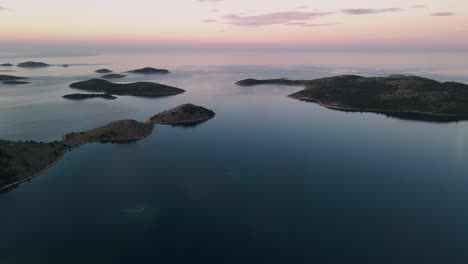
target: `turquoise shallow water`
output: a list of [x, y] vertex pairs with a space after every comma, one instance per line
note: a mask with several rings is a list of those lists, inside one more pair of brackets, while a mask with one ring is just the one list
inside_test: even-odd
[[[385, 75], [395, 73], [412, 73], [443, 80], [453, 80], [468, 83], [467, 66], [448, 54], [443, 61], [439, 56], [399, 55], [388, 61], [388, 53], [374, 56], [349, 54], [341, 62], [338, 55], [329, 55], [331, 63], [321, 54], [291, 56], [279, 63], [276, 56], [250, 56], [249, 65], [244, 64], [247, 55], [213, 55], [202, 60], [200, 55], [183, 55], [114, 54], [89, 57], [58, 57], [37, 59], [56, 64], [68, 63], [72, 67], [26, 70], [2, 68], [0, 73], [31, 76], [33, 84], [22, 86], [0, 86], [0, 138], [16, 140], [55, 140], [65, 133], [92, 128], [116, 119], [133, 118], [144, 121], [152, 115], [183, 103], [190, 102], [213, 109], [217, 114], [214, 119], [193, 128], [158, 126], [149, 138], [132, 144], [90, 144], [69, 153], [55, 166], [41, 176], [13, 191], [0, 194], [0, 263], [350, 263], [464, 263], [468, 258], [468, 177], [468, 122], [436, 123], [401, 120], [371, 113], [347, 113], [335, 111], [284, 97], [300, 88], [275, 86], [237, 87], [233, 82], [248, 77], [268, 78], [281, 77], [308, 79], [345, 73], [369, 75]], [[167, 67], [174, 72], [166, 76], [132, 76], [124, 81], [151, 80], [187, 89], [185, 94], [163, 98], [121, 97], [115, 101], [93, 100], [80, 102], [66, 101], [60, 96], [75, 92], [67, 87], [70, 82], [98, 76], [92, 71], [104, 67], [122, 71], [142, 66]], [[24, 58], [7, 58], [14, 63]]]

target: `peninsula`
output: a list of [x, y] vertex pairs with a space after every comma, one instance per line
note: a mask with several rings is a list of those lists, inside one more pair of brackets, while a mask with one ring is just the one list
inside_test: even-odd
[[169, 70], [163, 69], [158, 69], [149, 67], [145, 67], [145, 68], [128, 71], [128, 73], [141, 74], [169, 74], [170, 72]]
[[126, 77], [126, 75], [118, 74], [108, 74], [104, 75], [100, 78], [107, 79], [117, 79]]
[[96, 73], [100, 73], [104, 74], [107, 73], [111, 73], [112, 71], [108, 69], [99, 69], [94, 72]]
[[[65, 135], [62, 140], [48, 143], [30, 141], [20, 142], [0, 140], [0, 190], [7, 190], [15, 187], [21, 183], [30, 180], [45, 171], [52, 166], [68, 151], [88, 143], [99, 142], [129, 142], [141, 140], [150, 135], [154, 128], [158, 124], [176, 124], [188, 122], [209, 120], [215, 116], [214, 112], [205, 108], [191, 104], [185, 104], [152, 117], [146, 122], [140, 122], [133, 120], [125, 120], [115, 121], [101, 127], [94, 129], [77, 133], [70, 133]], [[167, 119], [166, 115], [170, 115], [170, 119]]]
[[24, 62], [17, 65], [18, 67], [31, 68], [36, 68], [47, 67], [51, 65], [41, 62], [27, 61], [29, 62]]
[[106, 80], [100, 79], [91, 79], [91, 80], [73, 83], [69, 86], [72, 88], [85, 91], [92, 92], [98, 92], [105, 93], [113, 95], [124, 95], [137, 96], [150, 97], [165, 96], [179, 94], [185, 92], [185, 90], [178, 88], [166, 85], [150, 82], [140, 82], [123, 84], [113, 83]]
[[108, 100], [112, 100], [117, 99], [117, 97], [109, 94], [105, 94], [101, 93], [97, 94], [88, 94], [76, 93], [74, 94], [70, 94], [62, 96], [62, 98], [70, 100], [82, 100], [95, 98], [99, 98]]
[[10, 63], [3, 63], [5, 64], [0, 64], [0, 66], [5, 67], [11, 67], [14, 65]]
[[[336, 110], [384, 113], [391, 116], [413, 119], [428, 119], [442, 121], [450, 121], [468, 119], [468, 85], [454, 82], [441, 82], [417, 76], [393, 75], [386, 77], [366, 77], [351, 75], [340, 76], [302, 81], [284, 81], [286, 85], [304, 85], [305, 89], [287, 96], [294, 99], [317, 103], [325, 107]], [[268, 80], [260, 80], [250, 79], [238, 82], [238, 84], [276, 84]]]

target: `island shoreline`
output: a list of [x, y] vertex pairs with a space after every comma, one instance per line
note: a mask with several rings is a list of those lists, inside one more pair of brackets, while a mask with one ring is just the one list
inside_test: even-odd
[[301, 90], [285, 97], [313, 103], [331, 110], [346, 112], [362, 112], [381, 114], [400, 119], [434, 122], [454, 122], [468, 120], [468, 84], [453, 82], [441, 82], [423, 77], [408, 75], [391, 75], [387, 77], [366, 77], [355, 75], [341, 75], [309, 80], [291, 80], [286, 78], [276, 79], [256, 79], [250, 78], [235, 82], [239, 86], [274, 85], [303, 86]]
[[382, 114], [407, 114], [424, 116], [431, 117], [436, 117], [459, 118], [466, 118], [468, 121], [468, 114], [447, 114], [428, 112], [411, 111], [393, 110], [380, 110], [376, 109], [358, 108], [344, 107], [334, 106], [323, 103], [319, 100], [314, 98], [308, 97], [303, 97], [288, 95], [286, 97], [299, 100], [317, 104], [318, 105], [328, 109], [337, 111], [354, 112], [364, 112]]
[[[21, 184], [29, 181], [41, 175], [60, 161], [67, 152], [87, 144], [98, 143], [117, 143], [136, 142], [144, 139], [150, 136], [157, 125], [181, 125], [193, 123], [200, 123], [214, 118], [216, 114], [211, 110], [191, 104], [184, 104], [174, 108], [163, 112], [153, 116], [145, 122], [140, 122], [133, 120], [121, 120], [115, 121], [91, 130], [74, 133], [70, 133], [63, 135], [61, 141], [46, 143], [56, 147], [55, 152], [56, 156], [48, 161], [47, 167], [40, 168], [34, 173], [27, 177], [23, 177], [19, 176], [16, 181], [6, 182], [4, 186], [0, 187], [0, 192], [7, 192], [17, 187]], [[0, 147], [0, 151], [6, 151], [6, 154], [17, 155], [16, 162], [22, 157], [21, 152], [15, 152], [9, 148], [5, 148], [5, 143], [2, 150]], [[31, 160], [22, 160], [29, 167]], [[13, 142], [11, 140], [9, 144], [21, 144], [21, 142]], [[42, 159], [37, 156], [36, 159]]]
[[[71, 151], [72, 150], [77, 149], [83, 146], [88, 144], [99, 143], [105, 144], [106, 143], [118, 143], [126, 141], [140, 141], [150, 136], [155, 128], [154, 124], [153, 127], [150, 132], [145, 135], [141, 137], [127, 138], [123, 138], [108, 140], [104, 140], [100, 141], [96, 140], [82, 143], [82, 144], [66, 149], [63, 151], [61, 153], [54, 162], [50, 164], [45, 168], [39, 172], [29, 177], [7, 185], [2, 187], [0, 187], [0, 193], [2, 192], [6, 192], [15, 188], [19, 185], [26, 182], [30, 181], [35, 178], [41, 175], [54, 166], [64, 157], [66, 153]], [[65, 140], [65, 136], [66, 135], [62, 136], [62, 140]]]
[[204, 118], [189, 120], [185, 121], [169, 122], [160, 122], [154, 124], [169, 125], [185, 124], [190, 123], [203, 122], [211, 119], [215, 117], [215, 115], [212, 116]]

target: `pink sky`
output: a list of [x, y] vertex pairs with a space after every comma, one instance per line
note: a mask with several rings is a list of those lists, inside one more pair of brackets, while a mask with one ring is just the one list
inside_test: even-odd
[[150, 0], [104, 0], [96, 1], [86, 0], [74, 1], [52, 0], [0, 0], [0, 35], [3, 43], [39, 43], [44, 42], [105, 44], [109, 43], [123, 45], [227, 45], [254, 46], [267, 45], [274, 46], [347, 47], [369, 46], [386, 47], [430, 47], [446, 49], [468, 47], [468, 2], [456, 0], [399, 1], [341, 0], [316, 1], [298, 0], [281, 1], [261, 0], [174, 0], [170, 1]]

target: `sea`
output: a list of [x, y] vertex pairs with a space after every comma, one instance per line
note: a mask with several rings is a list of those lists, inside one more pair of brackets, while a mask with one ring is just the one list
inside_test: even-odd
[[[0, 84], [0, 139], [9, 140], [58, 141], [65, 133], [88, 130], [120, 119], [146, 120], [153, 115], [185, 103], [199, 104], [216, 112], [215, 118], [194, 127], [156, 126], [151, 136], [138, 142], [123, 144], [89, 144], [66, 154], [62, 160], [40, 176], [8, 192], [0, 193], [0, 264], [119, 263], [257, 263], [341, 263], [468, 263], [468, 122], [434, 122], [401, 119], [374, 113], [341, 112], [286, 97], [302, 87], [265, 85], [252, 87], [239, 87], [234, 82], [247, 78], [274, 78], [311, 79], [346, 74], [369, 76], [386, 76], [392, 74], [411, 74], [443, 81], [468, 82], [468, 53], [316, 52], [275, 52], [221, 52], [62, 54], [55, 56], [0, 54], [0, 63], [16, 63], [33, 60], [49, 63], [52, 67], [36, 68], [0, 67], [0, 74], [30, 77], [30, 84], [14, 86]], [[82, 101], [68, 101], [62, 95], [79, 92], [68, 87], [73, 82], [101, 77], [94, 70], [106, 67], [118, 73], [147, 66], [170, 69], [169, 75], [130, 75], [116, 82], [152, 81], [185, 89], [183, 94], [162, 98], [120, 97], [116, 100], [93, 99]]]

